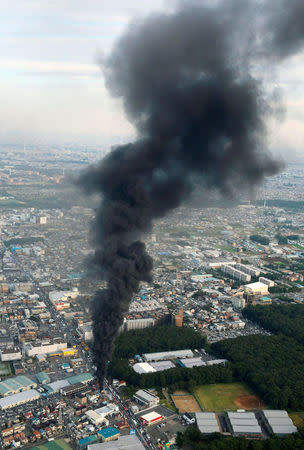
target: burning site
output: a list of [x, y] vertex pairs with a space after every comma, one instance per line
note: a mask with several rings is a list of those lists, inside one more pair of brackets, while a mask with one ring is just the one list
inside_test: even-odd
[[102, 60], [101, 64], [108, 90], [115, 97], [121, 98], [127, 117], [136, 129], [136, 137], [133, 142], [113, 148], [100, 163], [87, 169], [80, 178], [79, 183], [87, 193], [100, 193], [100, 203], [93, 226], [93, 235], [95, 250], [92, 265], [97, 266], [107, 282], [107, 288], [96, 293], [91, 303], [94, 335], [93, 350], [98, 379], [101, 385], [106, 374], [107, 363], [111, 358], [114, 340], [130, 302], [142, 282], [151, 282], [153, 262], [147, 251], [141, 237], [150, 231], [154, 222], [188, 200], [194, 191], [216, 190], [223, 196], [237, 196], [240, 190], [252, 190], [268, 176], [276, 173], [281, 165], [267, 150], [267, 120], [281, 110], [280, 103], [272, 88], [265, 85], [263, 74], [275, 72], [276, 66], [298, 51], [304, 36], [304, 5], [302, 1], [286, 1], [268, 2], [227, 0], [215, 2], [184, 2], [173, 12], [152, 15], [145, 19], [132, 22], [115, 45], [110, 55]]

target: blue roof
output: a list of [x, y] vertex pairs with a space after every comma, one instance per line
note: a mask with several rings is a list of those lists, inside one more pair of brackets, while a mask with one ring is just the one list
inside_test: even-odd
[[36, 374], [36, 376], [39, 382], [43, 384], [46, 384], [50, 382], [50, 378], [48, 374], [44, 372], [40, 372]]
[[89, 372], [85, 372], [67, 378], [67, 381], [72, 385], [80, 382], [81, 383], [86, 383], [91, 381], [94, 379], [93, 375]]
[[10, 395], [14, 393], [23, 391], [30, 387], [35, 388], [38, 384], [28, 377], [21, 375], [13, 378], [9, 378], [4, 380], [5, 381], [0, 382], [0, 393], [5, 396], [6, 395]]
[[112, 427], [108, 427], [106, 428], [101, 430], [97, 432], [97, 434], [102, 436], [102, 438], [107, 439], [111, 437], [113, 437], [120, 434], [118, 430], [116, 428]]
[[70, 273], [72, 274], [68, 274], [67, 276], [69, 279], [73, 279], [82, 278], [87, 274], [85, 273]]
[[55, 390], [48, 385], [47, 385], [43, 387], [47, 390], [48, 394], [52, 394], [54, 391]]
[[180, 360], [178, 358], [177, 363], [177, 364], [181, 366], [182, 367], [186, 367], [184, 363]]
[[96, 441], [97, 440], [97, 436], [96, 435], [93, 435], [86, 437], [79, 440], [78, 443], [81, 446], [83, 446]]

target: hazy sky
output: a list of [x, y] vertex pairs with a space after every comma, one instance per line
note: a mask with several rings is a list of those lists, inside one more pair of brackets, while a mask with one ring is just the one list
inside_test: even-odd
[[[101, 72], [97, 62], [99, 55], [109, 52], [114, 41], [121, 33], [130, 21], [155, 11], [171, 8], [175, 0], [9, 0], [0, 2], [0, 25], [1, 33], [0, 56], [0, 124], [0, 138], [16, 136], [25, 140], [39, 137], [59, 139], [98, 141], [98, 136], [106, 136], [109, 140], [113, 136], [131, 137], [133, 132], [131, 125], [127, 122], [119, 102], [110, 98], [104, 86]], [[271, 124], [270, 147], [301, 154], [304, 138], [304, 53], [285, 63], [278, 74], [275, 83], [281, 91], [286, 109], [284, 122]]]

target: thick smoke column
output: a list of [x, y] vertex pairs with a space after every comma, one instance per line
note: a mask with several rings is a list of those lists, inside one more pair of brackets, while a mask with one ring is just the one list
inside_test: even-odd
[[[132, 24], [103, 65], [108, 88], [114, 96], [122, 97], [127, 115], [137, 129], [137, 141], [115, 148], [96, 166], [88, 169], [79, 180], [88, 192], [100, 192], [102, 199], [94, 224], [95, 253], [94, 262], [102, 271], [107, 281], [107, 288], [96, 293], [92, 306], [94, 342], [93, 349], [98, 378], [101, 384], [106, 372], [106, 363], [111, 357], [113, 341], [134, 294], [138, 290], [140, 282], [151, 280], [152, 261], [140, 239], [141, 234], [150, 230], [153, 221], [179, 205], [196, 186], [217, 189], [224, 194], [248, 185], [252, 186], [260, 182], [264, 177], [277, 171], [278, 166], [264, 150], [264, 119], [271, 111], [262, 83], [250, 74], [252, 63], [258, 58], [265, 58], [265, 53], [275, 53], [276, 58], [284, 57], [298, 45], [298, 35], [282, 48], [279, 43], [286, 25], [282, 12], [285, 3], [281, 1], [277, 13], [260, 16], [261, 1], [257, 9], [255, 2], [225, 1], [210, 8], [194, 5], [181, 8], [173, 14], [152, 16], [143, 22]], [[301, 9], [301, 2], [294, 3]]]
[[268, 9], [268, 13], [264, 31], [270, 41], [268, 49], [271, 55], [280, 59], [287, 57], [296, 52], [303, 46], [304, 36], [304, 2], [301, 0], [278, 0], [275, 2], [268, 2], [268, 8], [272, 8], [271, 13]]

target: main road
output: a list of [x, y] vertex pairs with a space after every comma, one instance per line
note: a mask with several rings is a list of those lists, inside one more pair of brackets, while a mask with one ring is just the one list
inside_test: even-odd
[[134, 429], [145, 448], [150, 449], [157, 450], [157, 447], [153, 443], [150, 438], [148, 434], [145, 430], [142, 425], [137, 419], [133, 413], [124, 403], [121, 399], [119, 394], [115, 388], [110, 385], [106, 378], [104, 381], [104, 389], [108, 391], [119, 408], [121, 415], [126, 419], [130, 429]]
[[[52, 318], [56, 323], [59, 329], [68, 339], [71, 345], [76, 345], [80, 348], [81, 341], [76, 335], [71, 332], [64, 319], [56, 311], [48, 296], [39, 286], [37, 281], [32, 276], [28, 270], [20, 263], [18, 256], [14, 253], [12, 253], [12, 259], [14, 262], [26, 276], [26, 277], [33, 285], [34, 291], [45, 304]], [[116, 389], [110, 385], [106, 378], [104, 381], [104, 389], [109, 392], [118, 406], [121, 414], [127, 421], [130, 428], [135, 430], [143, 445], [148, 449], [157, 450], [157, 448], [150, 439], [150, 437], [142, 425], [137, 419], [131, 410], [125, 405]], [[86, 353], [82, 350], [82, 358], [85, 360], [87, 368], [92, 372], [94, 372], [94, 368], [92, 362]]]

